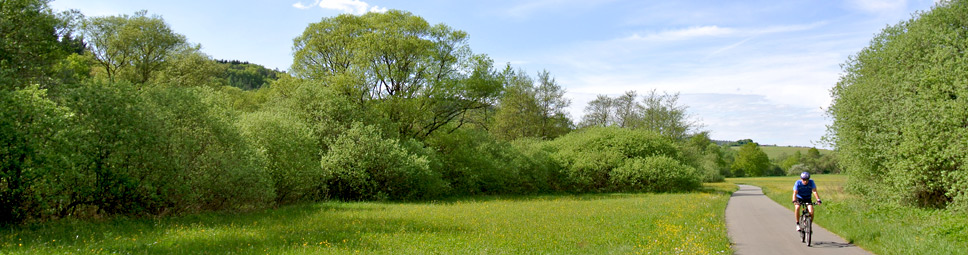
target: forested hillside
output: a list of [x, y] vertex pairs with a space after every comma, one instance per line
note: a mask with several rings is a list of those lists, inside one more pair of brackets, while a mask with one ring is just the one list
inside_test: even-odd
[[284, 75], [284, 72], [276, 70], [269, 69], [263, 66], [242, 61], [236, 60], [214, 60], [220, 65], [221, 73], [220, 78], [225, 79], [227, 85], [245, 90], [257, 89], [275, 80]]

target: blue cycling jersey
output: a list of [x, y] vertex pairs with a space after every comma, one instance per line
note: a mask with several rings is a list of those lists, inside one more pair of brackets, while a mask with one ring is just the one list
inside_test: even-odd
[[811, 199], [813, 190], [817, 188], [813, 180], [808, 180], [808, 184], [803, 184], [801, 180], [797, 180], [794, 186], [794, 189], [797, 193], [796, 197], [801, 199], [805, 199], [807, 200]]

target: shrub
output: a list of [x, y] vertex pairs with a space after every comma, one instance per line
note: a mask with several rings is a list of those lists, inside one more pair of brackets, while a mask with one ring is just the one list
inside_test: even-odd
[[802, 173], [805, 172], [809, 172], [812, 174], [816, 173], [808, 165], [804, 164], [800, 163], [802, 164], [797, 164], [792, 166], [788, 171], [788, 175], [793, 175], [798, 176]]
[[436, 153], [443, 179], [450, 184], [454, 193], [460, 195], [483, 194], [509, 194], [522, 192], [522, 166], [517, 164], [523, 162], [514, 160], [521, 155], [510, 144], [496, 140], [488, 132], [471, 129], [459, 129], [449, 133], [440, 132], [428, 138], [427, 143]]
[[269, 110], [246, 114], [239, 123], [244, 135], [258, 150], [266, 160], [266, 169], [272, 181], [276, 196], [274, 200], [278, 203], [290, 203], [298, 201], [321, 199], [326, 192], [325, 182], [326, 176], [320, 165], [321, 150], [318, 140], [308, 126], [284, 110]]
[[634, 158], [626, 161], [622, 166], [615, 169], [611, 172], [611, 180], [612, 188], [617, 191], [635, 191], [654, 192], [687, 191], [696, 189], [701, 186], [701, 174], [695, 168], [685, 165], [670, 157], [661, 155], [643, 158]]
[[[271, 202], [274, 195], [270, 178], [265, 169], [265, 158], [246, 140], [238, 126], [233, 124], [238, 121], [235, 113], [222, 95], [209, 88], [202, 87], [186, 88], [171, 87], [144, 89], [144, 99], [162, 120], [159, 125], [165, 132], [156, 135], [165, 136], [166, 143], [161, 150], [166, 161], [175, 172], [162, 183], [145, 183], [146, 186], [156, 185], [181, 192], [164, 194], [163, 199], [173, 204], [176, 210], [184, 210], [188, 211], [259, 208]], [[173, 177], [185, 182], [172, 182]]]
[[64, 102], [76, 112], [72, 125], [76, 134], [72, 136], [76, 151], [64, 156], [70, 159], [74, 173], [58, 178], [59, 184], [71, 188], [63, 190], [63, 214], [90, 214], [103, 212], [109, 214], [139, 215], [231, 209], [236, 210], [264, 207], [274, 197], [270, 179], [264, 171], [264, 159], [244, 139], [234, 123], [234, 116], [211, 89], [199, 88], [139, 88], [123, 83], [96, 83], [79, 87], [66, 95]]
[[553, 158], [563, 166], [563, 170], [568, 182], [569, 190], [580, 192], [591, 191], [603, 191], [609, 188], [609, 175], [612, 170], [625, 164], [625, 160], [639, 157], [643, 158], [662, 155], [677, 160], [681, 160], [681, 153], [671, 139], [665, 137], [649, 131], [624, 129], [612, 127], [594, 127], [577, 131], [561, 137], [550, 143], [553, 151]]
[[68, 156], [77, 174], [64, 176], [59, 184], [71, 189], [64, 189], [64, 197], [69, 198], [62, 209], [65, 214], [86, 214], [103, 212], [109, 214], [158, 214], [172, 205], [165, 200], [177, 195], [191, 192], [184, 183], [187, 176], [176, 173], [176, 167], [184, 162], [178, 161], [167, 161], [165, 157], [169, 130], [163, 129], [163, 119], [157, 114], [161, 109], [152, 108], [141, 99], [141, 92], [132, 85], [123, 83], [94, 83], [79, 87], [69, 92], [64, 99], [64, 104], [76, 112], [71, 125], [77, 132], [71, 139], [76, 145], [76, 151]]
[[46, 91], [33, 87], [12, 91], [0, 90], [0, 145], [0, 184], [0, 225], [20, 222], [34, 218], [45, 217], [56, 213], [61, 205], [57, 202], [59, 193], [70, 188], [56, 181], [60, 175], [72, 175], [72, 169], [67, 167], [61, 159], [70, 150], [69, 141], [65, 135], [70, 113], [68, 109], [59, 106], [46, 97]]
[[428, 157], [422, 154], [422, 146], [415, 142], [401, 142], [397, 139], [386, 139], [376, 127], [355, 123], [331, 144], [329, 151], [322, 158], [321, 167], [329, 173], [327, 183], [330, 195], [335, 198], [349, 200], [391, 199], [395, 200], [424, 198], [436, 196], [446, 187], [437, 173], [431, 171]]
[[518, 153], [514, 159], [513, 165], [519, 167], [519, 175], [521, 191], [525, 193], [536, 193], [543, 192], [564, 191], [565, 177], [562, 171], [563, 169], [559, 162], [554, 159], [553, 154], [546, 142], [535, 138], [525, 138], [516, 140], [512, 142], [512, 146]]

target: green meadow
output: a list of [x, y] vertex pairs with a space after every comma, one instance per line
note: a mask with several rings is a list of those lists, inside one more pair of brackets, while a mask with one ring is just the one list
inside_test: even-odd
[[705, 184], [703, 191], [688, 193], [666, 193], [555, 195], [508, 197], [483, 197], [418, 203], [332, 202], [296, 205], [250, 213], [228, 214], [211, 213], [169, 218], [86, 221], [67, 220], [0, 230], [0, 251], [5, 254], [108, 253], [139, 253], [160, 254], [177, 253], [220, 254], [231, 253], [254, 254], [339, 254], [356, 253], [379, 254], [419, 254], [434, 253], [457, 254], [584, 254], [593, 253], [652, 254], [661, 253], [704, 254], [730, 254], [729, 240], [726, 233], [724, 215], [726, 203], [735, 186], [729, 183]]
[[[926, 209], [900, 206], [882, 201], [871, 200], [845, 192], [844, 187], [848, 177], [844, 175], [814, 175], [813, 178], [818, 186], [818, 192], [824, 203], [818, 207], [816, 212], [818, 224], [842, 237], [848, 241], [876, 254], [968, 254], [968, 214], [938, 209]], [[762, 187], [768, 197], [792, 210], [791, 198], [793, 184], [797, 179], [793, 177], [763, 177], [759, 178], [727, 178], [727, 183], [746, 184]]]

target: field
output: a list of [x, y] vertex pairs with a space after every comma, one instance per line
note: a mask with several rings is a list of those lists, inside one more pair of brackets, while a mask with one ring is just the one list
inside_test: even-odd
[[489, 197], [420, 203], [337, 202], [300, 205], [244, 214], [207, 214], [157, 219], [118, 219], [99, 222], [81, 221], [65, 221], [0, 230], [0, 251], [5, 254], [102, 253], [231, 253], [344, 254], [348, 253], [407, 254], [443, 253], [450, 254], [507, 254], [536, 253], [545, 254], [634, 253], [731, 254], [725, 228], [724, 211], [730, 193], [736, 187], [728, 183], [706, 184], [703, 192], [666, 194], [623, 194], [559, 195], [516, 197]]
[[[846, 175], [814, 175], [818, 188], [818, 192], [824, 203], [818, 207], [816, 222], [820, 225], [853, 243], [877, 254], [968, 254], [968, 214], [951, 212], [946, 210], [924, 209], [896, 206], [865, 199], [845, 192]], [[797, 178], [785, 177], [765, 177], [761, 178], [727, 178], [730, 183], [755, 185], [761, 187], [770, 198], [792, 210], [791, 198], [793, 184]]]
[[[760, 146], [759, 148], [766, 153], [771, 160], [785, 154], [788, 155], [792, 155], [798, 151], [805, 155], [810, 148], [808, 147], [799, 147], [777, 146]], [[820, 151], [821, 155], [825, 154], [832, 153], [832, 151], [824, 149], [817, 149]], [[738, 151], [740, 147], [735, 145], [732, 149]]]

